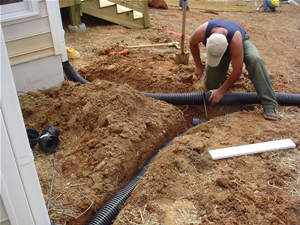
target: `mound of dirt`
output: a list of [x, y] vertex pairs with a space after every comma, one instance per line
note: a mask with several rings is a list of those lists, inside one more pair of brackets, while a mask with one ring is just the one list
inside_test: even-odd
[[[62, 224], [67, 221], [71, 224], [77, 224], [84, 223], [94, 213], [93, 209], [97, 210], [130, 179], [143, 164], [166, 142], [186, 129], [185, 122], [182, 112], [176, 107], [154, 99], [146, 97], [127, 85], [121, 85], [101, 80], [97, 80], [85, 85], [65, 81], [62, 88], [57, 87], [26, 94], [20, 97], [21, 108], [27, 128], [33, 128], [41, 132], [47, 125], [51, 125], [60, 131], [60, 145], [55, 157], [57, 162], [55, 167], [56, 175], [52, 196], [51, 209], [53, 213], [58, 212], [62, 214], [56, 222]], [[34, 149], [35, 161], [45, 199], [48, 200], [49, 188], [51, 177], [51, 167], [52, 154], [41, 152], [37, 145]], [[91, 210], [74, 222], [71, 217], [76, 217], [86, 210], [91, 204], [93, 203]]]

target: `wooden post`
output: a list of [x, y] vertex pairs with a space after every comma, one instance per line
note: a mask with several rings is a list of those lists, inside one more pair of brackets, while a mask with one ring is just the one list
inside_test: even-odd
[[144, 19], [144, 27], [147, 28], [149, 27], [149, 22], [148, 7], [148, 1], [146, 1], [142, 0], [142, 12]]
[[82, 16], [81, 7], [81, 1], [76, 0], [76, 5], [73, 5], [69, 7], [70, 22], [72, 26], [79, 26], [81, 23], [81, 14]]

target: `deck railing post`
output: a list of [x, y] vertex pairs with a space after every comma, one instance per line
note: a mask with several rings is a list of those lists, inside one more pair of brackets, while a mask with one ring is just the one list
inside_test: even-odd
[[149, 22], [148, 7], [148, 0], [141, 0], [142, 2], [142, 12], [144, 20], [144, 27], [147, 28], [149, 27]]

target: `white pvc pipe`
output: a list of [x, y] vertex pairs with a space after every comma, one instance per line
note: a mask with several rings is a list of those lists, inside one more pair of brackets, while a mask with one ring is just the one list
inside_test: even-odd
[[296, 146], [294, 142], [290, 139], [284, 139], [280, 140], [272, 141], [246, 145], [217, 149], [208, 151], [213, 160], [223, 159], [226, 158], [240, 156], [250, 154], [255, 154], [270, 151], [274, 151], [284, 149], [295, 148]]
[[30, 147], [22, 114], [13, 77], [2, 30], [0, 25], [1, 39], [1, 94], [0, 105], [3, 116], [4, 122], [6, 126], [8, 135], [19, 172], [23, 186], [34, 220], [36, 225], [44, 225], [51, 224], [46, 207], [41, 189], [34, 162], [32, 151]]

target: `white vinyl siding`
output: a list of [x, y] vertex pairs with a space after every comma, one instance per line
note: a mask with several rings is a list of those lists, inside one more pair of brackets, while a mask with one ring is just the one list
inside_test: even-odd
[[53, 45], [52, 38], [50, 33], [43, 33], [45, 34], [40, 34], [29, 37], [16, 40], [10, 42], [6, 42], [6, 45], [11, 65], [13, 65], [26, 62], [27, 61], [31, 61], [40, 58], [52, 55], [54, 55], [54, 50]]
[[20, 19], [14, 21], [10, 21], [2, 23], [2, 27], [7, 49], [10, 62], [11, 65], [15, 65], [26, 62], [32, 61], [37, 59], [55, 55], [55, 45], [54, 47], [51, 31], [47, 9], [46, 2], [44, 1], [38, 1], [39, 7], [39, 15], [37, 16]]

